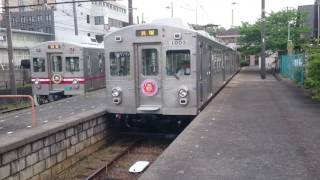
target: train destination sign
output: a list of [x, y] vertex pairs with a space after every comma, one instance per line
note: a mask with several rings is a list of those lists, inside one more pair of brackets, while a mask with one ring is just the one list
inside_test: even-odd
[[48, 45], [48, 49], [60, 49], [61, 47], [61, 46], [57, 44], [52, 44], [54, 45]]
[[136, 32], [136, 36], [141, 37], [142, 37], [157, 36], [158, 34], [158, 29], [148, 29], [144, 30], [137, 30]]

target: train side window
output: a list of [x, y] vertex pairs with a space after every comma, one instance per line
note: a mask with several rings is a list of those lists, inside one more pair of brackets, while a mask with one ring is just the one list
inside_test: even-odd
[[129, 75], [130, 71], [130, 53], [127, 51], [123, 51], [121, 52], [112, 52], [109, 54], [110, 58], [110, 72], [111, 76], [125, 76]]
[[62, 72], [62, 60], [61, 56], [52, 56], [52, 71], [55, 72]]
[[166, 64], [167, 74], [169, 76], [187, 76], [191, 75], [190, 62], [190, 50], [168, 50], [166, 54], [167, 60]]
[[99, 69], [100, 73], [106, 72], [105, 71], [105, 58], [104, 54], [99, 54], [98, 57]]
[[33, 58], [33, 72], [45, 72], [45, 60], [42, 58]]
[[69, 72], [78, 72], [80, 71], [79, 62], [79, 57], [66, 57], [66, 71]]
[[158, 59], [158, 53], [157, 49], [143, 49], [142, 52], [142, 74], [146, 76], [157, 76], [159, 72]]

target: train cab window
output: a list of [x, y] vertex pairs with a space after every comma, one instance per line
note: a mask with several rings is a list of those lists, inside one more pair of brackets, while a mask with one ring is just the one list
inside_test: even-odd
[[168, 76], [188, 76], [191, 74], [190, 63], [190, 51], [188, 50], [168, 50], [166, 54], [167, 60], [165, 61], [167, 61], [166, 65], [167, 73]]
[[79, 62], [79, 57], [66, 57], [66, 71], [69, 72], [78, 72], [80, 71]]
[[110, 58], [110, 72], [111, 76], [125, 76], [129, 75], [130, 71], [130, 53], [126, 51], [121, 51], [123, 52], [112, 52], [109, 54]]
[[62, 60], [61, 56], [52, 56], [52, 71], [55, 72], [62, 72]]
[[159, 72], [158, 59], [158, 53], [157, 49], [143, 49], [142, 52], [142, 74], [146, 76], [157, 76]]
[[33, 72], [45, 72], [45, 60], [42, 58], [33, 58]]

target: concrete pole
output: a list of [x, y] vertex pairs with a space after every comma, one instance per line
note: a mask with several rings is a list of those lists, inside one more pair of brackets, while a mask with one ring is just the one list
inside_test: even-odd
[[73, 0], [73, 13], [74, 21], [75, 35], [78, 36], [78, 24], [77, 15], [76, 4], [75, 0]]
[[261, 37], [262, 41], [261, 54], [261, 79], [266, 79], [266, 75], [265, 60], [266, 60], [265, 55], [265, 45], [266, 47], [265, 36], [266, 31], [265, 28], [265, 0], [262, 0], [262, 7], [261, 11], [262, 9], [261, 20], [262, 18], [261, 27]]
[[11, 21], [9, 5], [9, 0], [5, 0], [5, 13], [6, 23], [7, 37], [8, 55], [9, 67], [10, 83], [11, 95], [17, 95], [17, 91], [15, 79], [14, 65], [13, 60], [13, 49], [12, 38]]
[[129, 25], [133, 25], [133, 11], [132, 0], [128, 0], [128, 5], [129, 19]]
[[174, 14], [174, 10], [173, 3], [171, 0], [171, 18], [173, 18]]

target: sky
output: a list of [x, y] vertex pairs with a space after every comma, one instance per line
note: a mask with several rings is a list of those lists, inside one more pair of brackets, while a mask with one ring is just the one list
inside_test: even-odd
[[[171, 10], [166, 8], [166, 7], [170, 6], [170, 2], [173, 2], [174, 12], [174, 17], [181, 18], [184, 22], [191, 23], [196, 23], [196, 7], [198, 7], [198, 24], [206, 24], [210, 23], [219, 25], [229, 29], [232, 23], [232, 8], [234, 8], [234, 26], [241, 25], [241, 21], [246, 22], [254, 23], [261, 15], [261, 0], [133, 0], [133, 8], [137, 8], [134, 11], [134, 21], [136, 21], [136, 17], [140, 15], [140, 20], [143, 12], [146, 21], [149, 22], [154, 19], [165, 18], [169, 18], [171, 15]], [[314, 4], [314, 0], [266, 0], [266, 9], [267, 13], [274, 12], [288, 8], [296, 8], [300, 5], [305, 5]], [[117, 2], [125, 4], [127, 3], [127, 0], [121, 0]], [[232, 2], [238, 3], [232, 6]]]

